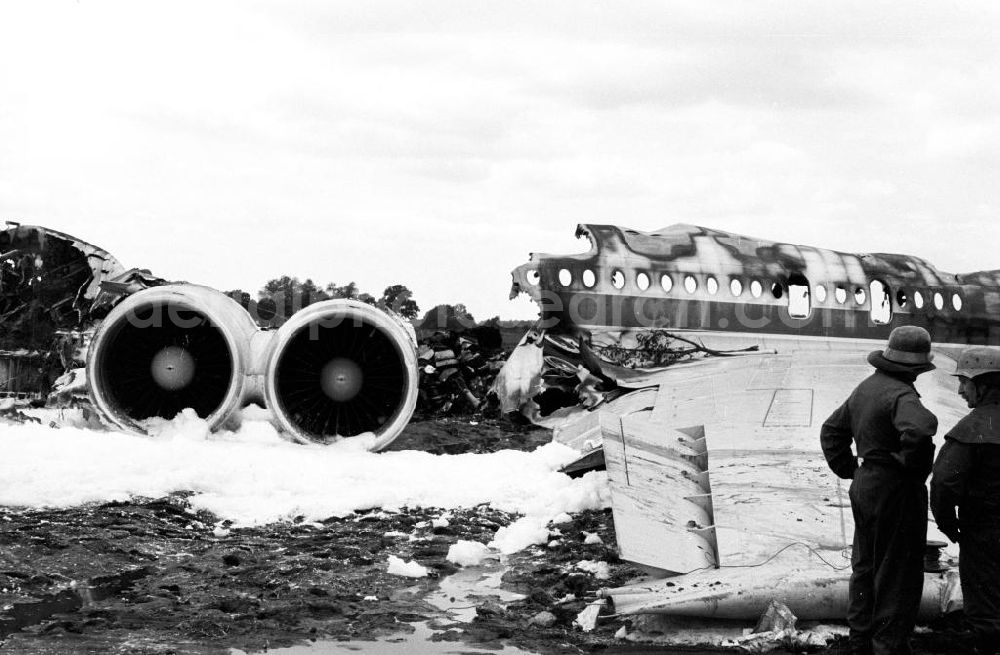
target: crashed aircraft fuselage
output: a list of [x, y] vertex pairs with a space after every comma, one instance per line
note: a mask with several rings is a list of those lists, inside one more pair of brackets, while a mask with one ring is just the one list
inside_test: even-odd
[[[853, 523], [846, 485], [828, 470], [818, 443], [819, 425], [871, 371], [864, 356], [883, 346], [890, 331], [898, 325], [919, 325], [931, 332], [939, 369], [918, 379], [917, 387], [943, 427], [955, 424], [966, 412], [953, 383], [954, 357], [967, 344], [1000, 346], [1000, 270], [950, 275], [919, 258], [905, 255], [853, 254], [774, 242], [688, 225], [675, 225], [650, 234], [611, 226], [586, 225], [577, 229], [592, 242], [590, 252], [570, 256], [536, 255], [513, 271], [512, 295], [528, 293], [540, 306], [540, 329], [516, 349], [498, 392], [508, 405], [520, 403], [522, 413], [555, 429], [555, 439], [581, 450], [581, 461], [593, 462], [602, 449], [609, 481], [620, 556], [671, 577], [670, 584], [609, 590], [619, 612], [756, 618], [772, 600], [784, 600], [800, 618], [842, 618]], [[926, 617], [958, 607], [956, 576], [936, 572], [928, 576]], [[589, 411], [562, 409], [542, 417], [537, 400], [555, 380], [577, 393]], [[674, 358], [631, 357], [628, 361], [654, 361], [650, 368], [623, 369], [621, 355], [646, 349], [651, 344], [685, 355]], [[576, 368], [580, 382], [570, 378], [558, 373]], [[803, 586], [788, 585], [789, 570]]]
[[935, 343], [1000, 345], [1000, 270], [955, 275], [943, 272], [916, 256], [887, 254], [851, 254], [811, 247], [778, 243], [680, 223], [650, 234], [608, 225], [580, 225], [576, 233], [591, 240], [589, 253], [565, 256], [533, 254], [530, 262], [513, 270], [512, 297], [524, 291], [538, 303], [543, 321], [569, 329], [576, 327], [602, 329], [658, 328], [781, 335], [881, 339], [896, 325], [918, 325], [929, 330]]

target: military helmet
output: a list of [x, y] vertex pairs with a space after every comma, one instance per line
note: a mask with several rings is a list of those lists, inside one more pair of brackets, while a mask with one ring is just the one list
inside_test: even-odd
[[989, 373], [1000, 373], [1000, 349], [985, 347], [971, 347], [962, 351], [958, 359], [956, 372], [952, 375], [972, 378]]

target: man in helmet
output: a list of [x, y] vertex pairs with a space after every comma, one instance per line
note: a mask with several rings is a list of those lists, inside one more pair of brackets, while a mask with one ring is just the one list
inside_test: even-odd
[[955, 374], [959, 380], [959, 393], [972, 410], [945, 435], [945, 442], [934, 464], [931, 486], [931, 508], [939, 528], [951, 541], [960, 543], [960, 572], [966, 620], [973, 632], [978, 652], [986, 654], [1000, 653], [1000, 351], [985, 347], [972, 347], [961, 352]]
[[932, 438], [937, 428], [937, 418], [923, 406], [913, 383], [918, 375], [936, 368], [931, 362], [931, 340], [928, 331], [916, 326], [900, 326], [891, 331], [886, 349], [869, 353], [868, 361], [877, 370], [855, 388], [846, 401], [826, 420], [821, 429], [821, 444], [830, 469], [841, 478], [852, 480], [849, 493], [855, 525], [848, 611], [851, 653], [910, 653], [909, 640], [919, 607], [923, 582], [923, 561], [927, 523], [927, 491], [925, 483], [932, 466], [934, 451]]

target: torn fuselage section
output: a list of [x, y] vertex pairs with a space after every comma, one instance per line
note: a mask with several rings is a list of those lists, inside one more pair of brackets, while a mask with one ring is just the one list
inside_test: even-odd
[[[529, 262], [512, 270], [511, 297], [525, 292], [538, 304], [540, 319], [536, 331], [578, 343], [579, 357], [568, 362], [614, 383], [595, 387], [601, 393], [621, 386], [635, 388], [649, 382], [648, 372], [695, 358], [768, 347], [787, 338], [884, 340], [896, 325], [917, 325], [928, 330], [936, 344], [1000, 345], [1000, 272], [988, 271], [957, 275], [940, 271], [920, 257], [891, 254], [855, 254], [769, 241], [687, 224], [678, 224], [648, 233], [610, 225], [579, 225], [576, 235], [590, 240], [588, 252], [571, 255], [532, 254]], [[538, 396], [552, 372], [547, 352], [541, 359], [545, 366], [536, 376]], [[505, 407], [522, 401], [524, 393], [496, 388]], [[533, 418], [539, 413], [530, 403], [524, 413]], [[593, 400], [593, 387], [579, 397]], [[535, 337], [532, 343], [545, 344], [546, 338]]]
[[[675, 262], [682, 261], [684, 270], [703, 277], [710, 275], [713, 263], [725, 262], [727, 270], [735, 271], [737, 259], [730, 250], [746, 248], [743, 237], [682, 224], [650, 234], [607, 225], [579, 225], [576, 236], [589, 238], [589, 252], [565, 256], [532, 253], [529, 262], [512, 271], [511, 298], [526, 292], [540, 307], [540, 321], [511, 358], [509, 367], [520, 369], [509, 376], [502, 375], [495, 389], [505, 411], [517, 408], [534, 423], [556, 425], [579, 408], [589, 409], [630, 390], [650, 386], [652, 377], [667, 366], [708, 356], [756, 350], [754, 345], [733, 349], [709, 349], [700, 338], [682, 334], [689, 326], [688, 313], [707, 317], [708, 305], [681, 304], [669, 294], [690, 281], [678, 273]], [[768, 268], [747, 252], [741, 267], [761, 276]], [[526, 362], [540, 361], [531, 384], [527, 384]], [[713, 296], [719, 292], [718, 279], [712, 276], [708, 291]], [[532, 344], [545, 352], [534, 356], [522, 349]], [[504, 382], [517, 378], [517, 384], [504, 389]], [[724, 246], [717, 240], [730, 237]]]
[[19, 402], [42, 402], [56, 379], [68, 369], [82, 365], [88, 331], [92, 326], [92, 311], [101, 291], [101, 282], [122, 274], [123, 268], [108, 252], [69, 235], [42, 227], [8, 224], [8, 228], [0, 232], [0, 398]]
[[539, 305], [543, 326], [564, 331], [651, 329], [689, 330], [882, 339], [897, 325], [918, 325], [927, 329], [936, 343], [969, 343], [1000, 346], [1000, 326], [993, 318], [1000, 307], [1000, 271], [988, 271], [958, 275], [943, 272], [918, 257], [892, 254], [855, 254], [776, 242], [685, 224], [679, 224], [648, 233], [607, 225], [580, 225], [576, 233], [589, 239], [591, 247], [587, 253], [565, 256], [533, 254], [528, 263], [512, 270], [512, 297], [525, 292]]

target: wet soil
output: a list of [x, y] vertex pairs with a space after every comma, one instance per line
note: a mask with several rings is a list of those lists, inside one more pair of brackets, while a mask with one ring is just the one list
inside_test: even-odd
[[[441, 579], [458, 570], [445, 559], [450, 546], [460, 539], [488, 542], [498, 528], [518, 518], [483, 506], [450, 512], [446, 526], [440, 520], [443, 509], [417, 508], [391, 513], [372, 511], [315, 523], [292, 522], [238, 530], [218, 525], [217, 517], [190, 509], [185, 492], [163, 498], [142, 499], [61, 510], [0, 509], [0, 653], [47, 654], [115, 653], [132, 655], [207, 654], [262, 651], [320, 640], [366, 640], [414, 630], [412, 624], [442, 619], [442, 610], [427, 601]], [[479, 647], [506, 643], [537, 653], [608, 652], [655, 652], [614, 639], [619, 628], [632, 625], [627, 617], [602, 616], [593, 632], [583, 632], [572, 623], [600, 588], [625, 584], [640, 572], [617, 557], [610, 511], [578, 513], [571, 522], [554, 526], [552, 543], [522, 551], [505, 561], [504, 587], [525, 597], [503, 604], [487, 597], [474, 599], [474, 619], [438, 632], [433, 637]], [[489, 452], [505, 448], [530, 450], [550, 440], [550, 431], [487, 420], [456, 420], [416, 421], [393, 445], [393, 449], [419, 449], [435, 453]], [[955, 625], [943, 625], [938, 631], [918, 637], [919, 652], [962, 652], [965, 642]], [[389, 555], [417, 561], [430, 569], [429, 577], [413, 579], [386, 573]], [[609, 562], [610, 580], [573, 568], [581, 559]], [[585, 533], [598, 534], [602, 543], [584, 544]]]

